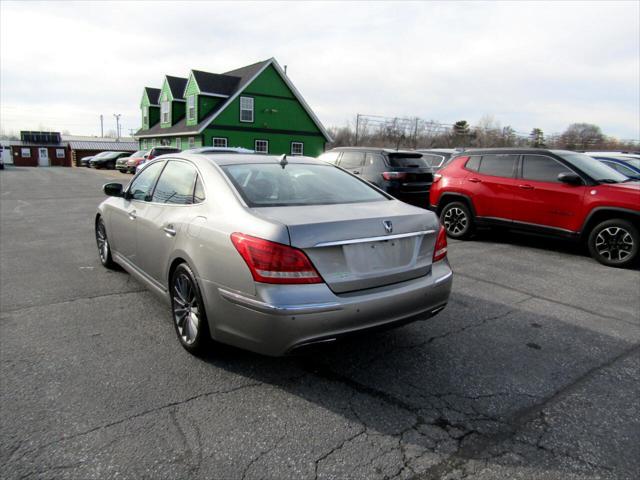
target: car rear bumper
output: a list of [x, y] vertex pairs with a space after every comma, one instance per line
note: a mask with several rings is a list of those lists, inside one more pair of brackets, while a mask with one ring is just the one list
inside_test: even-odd
[[334, 340], [343, 336], [368, 330], [395, 326], [419, 319], [426, 319], [444, 308], [448, 300], [452, 284], [452, 272], [446, 260], [435, 263], [429, 274], [420, 278], [382, 287], [343, 294], [334, 294], [326, 284], [298, 285], [274, 285], [258, 284], [256, 297], [219, 287], [210, 282], [202, 282], [208, 312], [216, 312], [214, 316], [210, 316], [210, 330], [214, 339], [260, 353], [275, 356], [285, 354], [306, 345]]

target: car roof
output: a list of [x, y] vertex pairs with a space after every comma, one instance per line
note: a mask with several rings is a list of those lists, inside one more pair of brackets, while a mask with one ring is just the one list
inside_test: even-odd
[[[183, 159], [191, 161], [197, 165], [201, 163], [209, 164], [213, 163], [221, 166], [237, 164], [278, 164], [281, 162], [283, 155], [250, 154], [236, 153], [221, 153], [213, 155], [209, 155], [205, 153], [193, 153], [181, 152], [167, 156], [156, 157], [159, 159]], [[286, 161], [290, 164], [306, 164], [329, 165], [327, 162], [311, 157], [303, 156], [292, 156], [286, 155]]]
[[327, 152], [350, 151], [369, 151], [389, 153], [396, 154], [414, 154], [418, 152], [412, 150], [390, 149], [392, 148], [373, 147], [350, 146], [348, 147], [335, 147]]
[[452, 149], [446, 148], [438, 148], [428, 149], [424, 148], [426, 149], [416, 149], [416, 152], [425, 153], [453, 153], [460, 152], [462, 151], [457, 149], [451, 148]]

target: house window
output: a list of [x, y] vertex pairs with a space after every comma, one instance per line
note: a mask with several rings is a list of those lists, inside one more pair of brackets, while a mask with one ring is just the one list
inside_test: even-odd
[[64, 149], [56, 149], [56, 158], [65, 158], [65, 153]]
[[143, 126], [147, 126], [148, 124], [148, 107], [146, 106], [144, 107], [143, 108]]
[[188, 145], [190, 149], [191, 149], [195, 147], [195, 138], [193, 137], [188, 137]]
[[170, 123], [170, 102], [168, 101], [163, 101], [161, 104], [162, 123]]
[[256, 153], [268, 153], [268, 148], [269, 142], [266, 140], [255, 140], [255, 147], [254, 149]]
[[227, 147], [227, 138], [213, 138], [212, 143], [213, 147]]
[[254, 99], [251, 97], [240, 97], [240, 122], [254, 122]]
[[167, 146], [171, 145], [171, 139], [169, 138], [162, 138], [160, 141], [160, 145], [163, 146]]
[[156, 141], [157, 140], [153, 139], [151, 141], [151, 147], [155, 147], [156, 145]]
[[187, 119], [192, 120], [196, 118], [196, 107], [195, 103], [196, 97], [195, 95], [189, 95], [187, 98]]
[[143, 149], [147, 149], [147, 139], [143, 139], [142, 142], [142, 147]]
[[30, 158], [31, 156], [31, 152], [30, 148], [21, 148], [21, 156], [24, 158]]
[[180, 149], [181, 151], [182, 147], [181, 142], [181, 138], [176, 138], [176, 148]]
[[291, 145], [291, 155], [304, 155], [303, 144], [302, 142], [292, 142]]

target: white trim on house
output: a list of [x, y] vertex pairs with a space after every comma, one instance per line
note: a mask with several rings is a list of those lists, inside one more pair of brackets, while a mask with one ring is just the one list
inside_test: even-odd
[[[197, 116], [197, 94], [193, 93], [195, 94], [192, 94], [187, 97], [186, 110], [186, 114], [187, 120], [196, 120]], [[193, 101], [193, 105], [191, 106], [189, 105], [191, 98]], [[193, 115], [190, 115], [191, 111], [191, 108], [193, 108]]]
[[222, 98], [229, 98], [229, 95], [220, 94], [207, 92], [201, 92], [200, 95], [215, 97]]
[[176, 137], [176, 148], [182, 150], [182, 141], [181, 137]]
[[[213, 137], [212, 140], [212, 146], [215, 147], [219, 147], [224, 148], [228, 147], [228, 139], [225, 137]], [[224, 143], [222, 144], [216, 145], [216, 141], [222, 141], [219, 143]]]

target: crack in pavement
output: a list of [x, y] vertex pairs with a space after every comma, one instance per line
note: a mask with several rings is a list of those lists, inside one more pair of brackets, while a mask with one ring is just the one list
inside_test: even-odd
[[192, 401], [210, 396], [219, 395], [223, 395], [236, 392], [244, 389], [251, 388], [263, 385], [263, 382], [252, 382], [240, 386], [225, 390], [218, 390], [195, 395], [179, 401], [172, 402], [124, 417], [118, 420], [97, 426], [82, 432], [64, 436], [55, 440], [39, 445], [25, 451], [18, 457], [14, 459], [13, 457], [17, 451], [16, 449], [12, 455], [1, 465], [4, 467], [15, 461], [22, 459], [28, 454], [42, 450], [50, 446], [90, 434], [96, 431], [112, 427], [165, 409], [184, 405]]
[[506, 286], [500, 283], [456, 271], [456, 275], [473, 280], [486, 283], [503, 288], [504, 289], [531, 296], [527, 299], [521, 301], [523, 302], [532, 299], [537, 299], [564, 306], [570, 308], [602, 318], [604, 318], [625, 323], [629, 325], [638, 326], [638, 324], [628, 320], [592, 311], [588, 309], [558, 300], [534, 294], [528, 291], [510, 286]]

